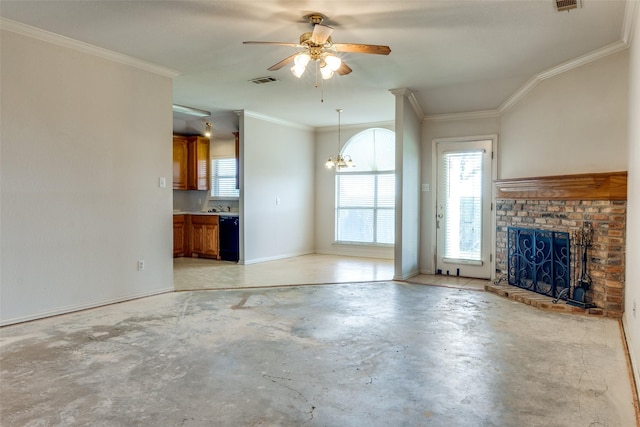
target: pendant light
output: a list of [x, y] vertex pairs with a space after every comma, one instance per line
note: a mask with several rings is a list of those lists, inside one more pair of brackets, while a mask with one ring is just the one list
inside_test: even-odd
[[337, 155], [330, 157], [325, 164], [325, 167], [328, 169], [336, 168], [336, 171], [346, 167], [355, 167], [354, 163], [349, 155], [343, 157], [340, 152], [341, 138], [341, 117], [342, 109], [335, 109], [338, 113], [338, 146]]

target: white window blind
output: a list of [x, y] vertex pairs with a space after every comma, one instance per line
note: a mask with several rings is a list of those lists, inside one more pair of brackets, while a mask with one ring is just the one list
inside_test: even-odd
[[393, 132], [385, 129], [369, 129], [355, 136], [346, 144], [342, 154], [351, 156], [356, 164], [355, 168], [344, 169], [336, 173], [336, 241], [348, 243], [375, 244], [393, 244], [395, 240], [395, 184], [394, 157], [395, 137]]
[[239, 191], [236, 186], [237, 162], [234, 157], [229, 158], [213, 158], [211, 161], [211, 197], [231, 197], [235, 198], [239, 196]]
[[445, 225], [445, 258], [465, 260], [481, 260], [482, 206], [482, 169], [483, 151], [478, 151], [454, 152], [444, 153], [442, 166], [445, 189], [444, 205]]

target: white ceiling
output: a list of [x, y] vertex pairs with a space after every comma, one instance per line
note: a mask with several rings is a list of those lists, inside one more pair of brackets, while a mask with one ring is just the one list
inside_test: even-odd
[[[623, 36], [625, 1], [583, 0], [583, 8], [567, 12], [556, 12], [552, 0], [441, 1], [419, 0], [410, 1], [346, 0], [335, 1], [287, 0], [136, 1], [132, 0], [63, 1], [1, 0], [0, 16], [178, 71], [180, 75], [174, 81], [174, 103], [211, 111], [216, 115], [242, 109], [313, 127], [336, 125], [336, 108], [343, 108], [342, 123], [372, 123], [394, 120], [394, 98], [389, 89], [407, 88], [414, 92], [425, 115], [457, 113], [496, 109], [535, 75], [572, 59], [619, 41]], [[315, 76], [308, 72], [299, 80], [286, 68], [271, 72], [267, 68], [294, 52], [293, 48], [278, 46], [242, 45], [244, 40], [297, 42], [300, 34], [312, 28], [301, 18], [309, 12], [320, 12], [330, 18], [325, 24], [334, 27], [333, 42], [389, 45], [392, 51], [389, 56], [346, 53], [341, 55], [354, 72], [324, 82], [324, 103], [321, 89], [314, 87]], [[279, 82], [257, 85], [248, 81], [261, 76], [274, 76]]]

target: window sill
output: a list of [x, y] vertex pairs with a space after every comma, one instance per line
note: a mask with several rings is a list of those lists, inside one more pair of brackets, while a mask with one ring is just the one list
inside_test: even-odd
[[389, 248], [393, 248], [395, 244], [377, 243], [358, 242], [340, 241], [334, 241], [333, 240], [332, 245], [341, 246], [361, 246], [370, 247]]

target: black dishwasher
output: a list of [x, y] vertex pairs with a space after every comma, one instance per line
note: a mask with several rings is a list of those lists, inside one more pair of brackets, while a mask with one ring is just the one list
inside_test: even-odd
[[232, 216], [219, 216], [219, 248], [220, 258], [223, 260], [234, 261], [238, 261], [239, 257], [239, 218]]

